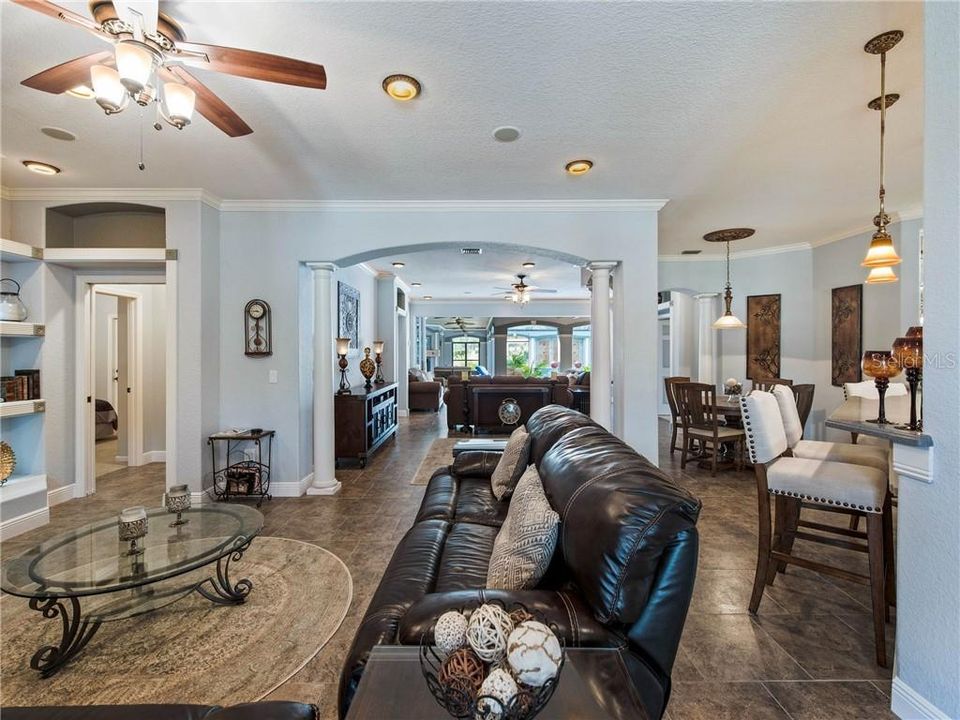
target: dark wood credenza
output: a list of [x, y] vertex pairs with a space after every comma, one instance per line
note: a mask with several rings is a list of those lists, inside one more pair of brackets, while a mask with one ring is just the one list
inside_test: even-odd
[[335, 395], [335, 452], [337, 464], [345, 460], [357, 460], [361, 468], [365, 467], [367, 461], [380, 446], [395, 434], [397, 426], [398, 383], [387, 383], [374, 386], [369, 392], [362, 385], [351, 388], [351, 395]]

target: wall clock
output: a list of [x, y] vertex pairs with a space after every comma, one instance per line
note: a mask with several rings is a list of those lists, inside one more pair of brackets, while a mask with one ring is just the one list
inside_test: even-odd
[[271, 312], [269, 304], [265, 300], [253, 299], [246, 304], [244, 312], [245, 354], [252, 357], [263, 357], [272, 355], [272, 343]]

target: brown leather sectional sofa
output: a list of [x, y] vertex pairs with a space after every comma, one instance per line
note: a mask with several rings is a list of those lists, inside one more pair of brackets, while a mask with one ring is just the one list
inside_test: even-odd
[[478, 429], [509, 432], [512, 428], [502, 423], [497, 412], [502, 401], [508, 398], [516, 399], [521, 408], [521, 419], [519, 424], [523, 424], [534, 412], [549, 404], [556, 404], [571, 408], [574, 398], [569, 389], [569, 379], [565, 376], [554, 378], [527, 378], [517, 375], [498, 375], [494, 376], [472, 376], [466, 381], [454, 375], [448, 378], [444, 401], [447, 406], [447, 423], [450, 430], [461, 428], [465, 430]]
[[410, 410], [416, 410], [439, 411], [443, 401], [444, 389], [443, 381], [437, 380], [430, 380], [421, 370], [414, 368], [408, 372], [408, 401]]
[[[378, 644], [418, 644], [445, 610], [470, 608], [490, 600], [521, 604], [542, 616], [559, 630], [567, 647], [617, 647], [635, 691], [651, 719], [661, 718], [669, 698], [671, 673], [693, 589], [697, 561], [699, 500], [675, 484], [642, 456], [582, 414], [553, 404], [532, 415], [525, 424], [532, 437], [531, 461], [537, 465], [550, 504], [561, 516], [560, 535], [551, 568], [536, 589], [525, 591], [485, 590], [486, 578], [493, 542], [507, 514], [508, 502], [497, 501], [491, 492], [490, 475], [498, 460], [497, 454], [473, 451], [459, 454], [452, 465], [438, 469], [427, 486], [415, 523], [399, 543], [359, 627], [341, 674], [339, 701], [341, 718], [346, 714], [372, 647]], [[599, 671], [585, 682], [612, 717], [636, 717], [619, 711], [617, 699], [632, 691], [618, 679]]]

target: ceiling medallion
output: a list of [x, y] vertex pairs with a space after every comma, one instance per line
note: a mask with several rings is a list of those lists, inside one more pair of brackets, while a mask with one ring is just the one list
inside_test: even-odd
[[713, 231], [704, 235], [703, 239], [708, 242], [729, 242], [747, 238], [755, 234], [755, 229], [749, 228], [731, 228]]
[[[880, 112], [879, 187], [878, 195], [879, 203], [879, 211], [873, 220], [877, 230], [873, 235], [865, 257], [860, 266], [872, 269], [866, 280], [868, 284], [895, 282], [897, 278], [891, 267], [903, 262], [896, 251], [891, 235], [887, 231], [889, 217], [885, 210], [885, 145], [886, 109], [899, 99], [899, 94], [887, 94], [886, 89], [886, 53], [894, 47], [903, 37], [903, 31], [893, 30], [876, 36], [867, 42], [863, 49], [869, 54], [880, 54], [880, 95], [868, 104], [869, 108]], [[873, 272], [878, 268], [891, 268], [881, 272]]]

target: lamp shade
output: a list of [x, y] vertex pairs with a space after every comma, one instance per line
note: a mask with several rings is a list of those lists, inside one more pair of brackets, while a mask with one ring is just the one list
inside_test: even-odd
[[862, 362], [862, 369], [865, 374], [876, 379], [892, 378], [900, 374], [901, 370], [900, 364], [891, 351], [883, 350], [869, 350], [864, 352]]
[[130, 93], [138, 93], [149, 83], [157, 57], [155, 52], [142, 43], [134, 40], [126, 40], [117, 44], [115, 51], [116, 63], [121, 83]]
[[879, 284], [897, 282], [898, 278], [891, 266], [884, 266], [882, 267], [875, 267], [871, 269], [865, 282], [868, 284]]
[[373, 343], [373, 349], [374, 353], [378, 355], [383, 353], [384, 345], [385, 345], [384, 341], [380, 340], [375, 340]]
[[167, 114], [172, 124], [180, 128], [190, 123], [194, 111], [196, 95], [192, 89], [183, 84], [175, 82], [166, 82], [164, 86], [164, 98], [166, 105]]
[[337, 354], [343, 356], [347, 355], [349, 350], [350, 344], [350, 338], [336, 338], [336, 350]]
[[896, 265], [901, 263], [902, 261], [895, 249], [892, 238], [885, 230], [878, 230], [873, 236], [865, 258], [861, 264], [864, 267], [876, 268]]
[[91, 69], [91, 81], [96, 101], [107, 113], [120, 112], [127, 101], [128, 96], [125, 89], [121, 83], [119, 74], [115, 69], [101, 65], [93, 65]]
[[908, 370], [912, 368], [919, 369], [923, 368], [923, 344], [922, 337], [900, 337], [895, 340], [893, 344], [893, 354], [901, 368]]
[[745, 329], [746, 325], [741, 320], [731, 313], [725, 313], [713, 323], [712, 327], [719, 330], [736, 329]]

